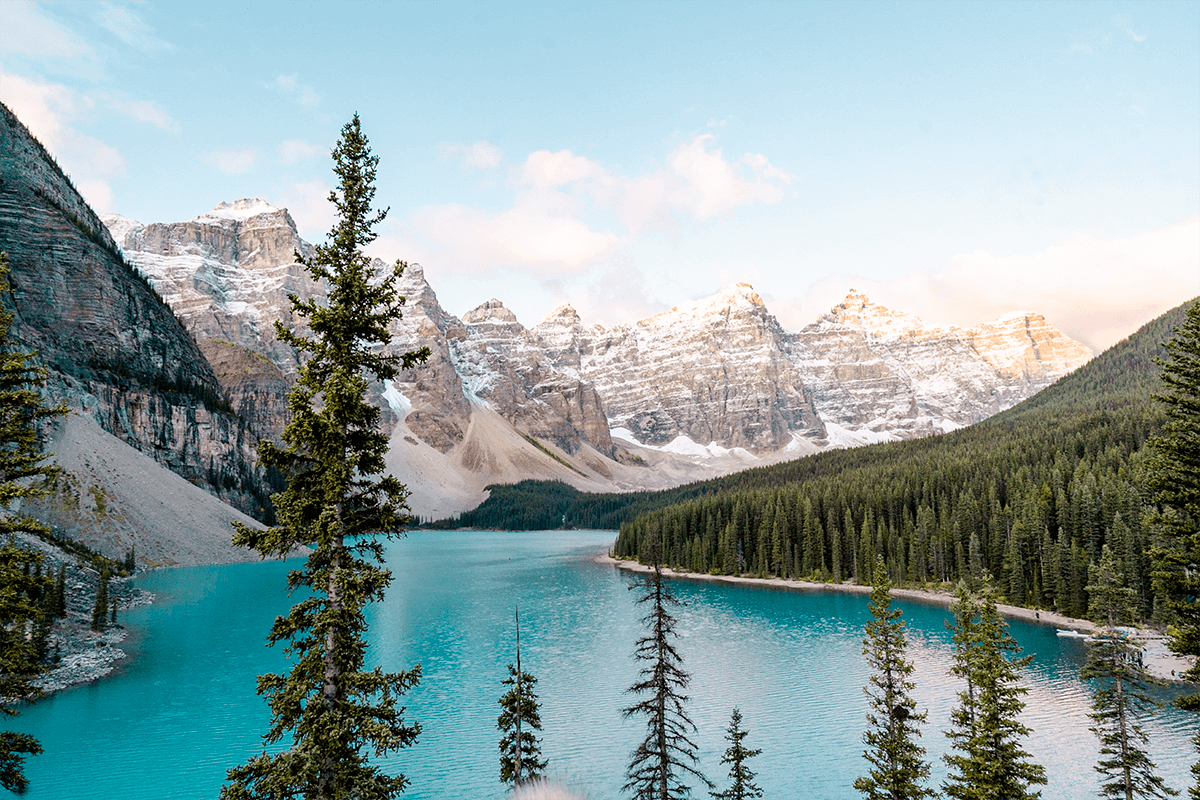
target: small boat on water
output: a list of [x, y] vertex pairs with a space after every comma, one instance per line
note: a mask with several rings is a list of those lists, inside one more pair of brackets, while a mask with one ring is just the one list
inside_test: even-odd
[[1089, 638], [1091, 634], [1084, 632], [1074, 630], [1062, 629], [1057, 629], [1057, 635], [1061, 637], [1078, 638]]

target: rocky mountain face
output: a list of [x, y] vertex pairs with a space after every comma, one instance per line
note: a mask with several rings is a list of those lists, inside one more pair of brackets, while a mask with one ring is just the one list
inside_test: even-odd
[[15, 314], [13, 336], [22, 346], [36, 350], [48, 373], [48, 392], [53, 400], [62, 400], [106, 431], [191, 481], [252, 514], [262, 514], [266, 497], [254, 464], [255, 435], [228, 406], [217, 379], [193, 338], [141, 275], [127, 264], [102, 221], [94, 214], [57, 165], [6, 106], [0, 105], [0, 250], [9, 254], [11, 294], [1, 299]]
[[1089, 360], [1093, 353], [1048, 324], [1040, 314], [1021, 311], [969, 329], [927, 325], [918, 318], [874, 304], [864, 295], [851, 289], [845, 301], [797, 333], [789, 335], [786, 346], [826, 423], [870, 437], [908, 438], [953, 429], [978, 422], [1025, 399]]
[[[392, 353], [429, 346], [431, 358], [374, 391], [392, 439], [394, 470], [409, 470], [419, 513], [452, 513], [479, 500], [485, 483], [554, 476], [588, 489], [634, 488], [676, 483], [832, 447], [925, 435], [972, 424], [1022, 400], [1089, 359], [1090, 351], [1057, 331], [1036, 313], [1019, 313], [968, 329], [935, 326], [877, 305], [858, 292], [797, 333], [784, 330], [750, 286], [738, 283], [704, 300], [631, 324], [608, 328], [585, 324], [570, 306], [562, 306], [534, 328], [525, 328], [498, 299], [489, 301], [458, 318], [442, 308], [419, 265], [409, 265], [398, 287], [407, 300], [403, 318], [393, 326]], [[263, 435], [277, 435], [285, 419], [283, 399], [297, 356], [274, 336], [273, 322], [293, 325], [286, 296], [321, 297], [325, 289], [308, 278], [291, 254], [310, 252], [287, 212], [259, 200], [239, 200], [187, 222], [144, 225], [118, 217], [105, 218], [124, 253], [174, 308], [202, 346], [232, 404]]]
[[682, 436], [701, 444], [715, 442], [727, 448], [740, 447], [754, 453], [771, 452], [789, 444], [797, 436], [820, 440], [826, 433], [801, 376], [783, 346], [788, 336], [748, 284], [736, 284], [696, 305], [671, 310], [631, 325], [586, 328], [570, 305], [559, 308], [533, 330], [551, 362], [567, 367], [594, 384], [606, 403], [610, 427], [628, 431], [639, 443], [663, 446]]

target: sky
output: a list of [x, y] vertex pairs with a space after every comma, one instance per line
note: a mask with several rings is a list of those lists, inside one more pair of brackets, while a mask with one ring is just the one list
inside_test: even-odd
[[376, 201], [390, 210], [371, 253], [421, 264], [444, 307], [456, 315], [498, 297], [529, 327], [569, 301], [587, 323], [628, 323], [717, 292], [734, 281], [751, 283], [786, 328], [797, 331], [858, 288], [875, 301], [937, 323], [970, 326], [1015, 310], [1031, 310], [1099, 352], [1166, 310], [1200, 294], [1200, 2], [666, 2], [545, 3], [433, 0], [314, 2], [105, 0], [0, 1], [0, 97], [47, 147], [94, 208], [149, 223], [189, 220], [225, 201], [258, 197], [290, 211], [304, 239], [321, 242], [333, 221], [331, 151], [342, 127], [356, 112], [379, 160]]

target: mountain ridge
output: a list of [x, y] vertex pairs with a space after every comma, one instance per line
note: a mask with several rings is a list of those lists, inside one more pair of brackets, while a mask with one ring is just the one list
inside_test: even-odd
[[[398, 288], [409, 300], [387, 348], [394, 352], [429, 345], [431, 360], [372, 390], [388, 430], [428, 448], [446, 491], [444, 504], [413, 506], [423, 516], [460, 510], [481, 499], [486, 484], [530, 477], [518, 465], [536, 462], [579, 487], [647, 488], [660, 480], [639, 464], [691, 480], [835, 447], [927, 435], [968, 425], [1012, 405], [1089, 358], [1091, 352], [1051, 327], [1039, 315], [1023, 313], [968, 329], [925, 326], [918, 318], [893, 312], [852, 291], [846, 302], [799, 332], [785, 331], [750, 284], [736, 282], [707, 297], [636, 322], [608, 327], [585, 323], [568, 303], [528, 328], [499, 300], [493, 298], [458, 317], [444, 310], [419, 265], [411, 264]], [[225, 203], [186, 222], [142, 224], [113, 215], [104, 217], [125, 255], [167, 299], [200, 342], [219, 339], [266, 355], [285, 376], [295, 373], [295, 354], [275, 341], [271, 323], [295, 324], [283, 308], [287, 293], [319, 298], [325, 289], [302, 274], [291, 253], [308, 251], [287, 211], [256, 198]], [[249, 402], [261, 435], [278, 435], [284, 417], [273, 376], [258, 388], [244, 376], [222, 387]], [[521, 435], [498, 437], [495, 419], [472, 428], [476, 416], [486, 409]], [[492, 442], [469, 441], [476, 427]]]

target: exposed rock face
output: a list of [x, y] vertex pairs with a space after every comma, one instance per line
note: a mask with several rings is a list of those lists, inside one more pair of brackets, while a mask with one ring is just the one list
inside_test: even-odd
[[[462, 441], [471, 416], [471, 400], [487, 403], [527, 435], [548, 440], [572, 453], [584, 437], [602, 452], [611, 452], [607, 420], [595, 389], [577, 379], [559, 374], [536, 353], [529, 335], [505, 309], [494, 321], [484, 312], [461, 321], [442, 310], [419, 265], [410, 265], [397, 288], [406, 299], [404, 318], [393, 326], [393, 341], [386, 349], [396, 354], [428, 345], [432, 353], [426, 363], [404, 372], [392, 385], [375, 387], [386, 430], [404, 418], [410, 431], [444, 454]], [[273, 322], [295, 325], [287, 298], [290, 293], [304, 299], [324, 297], [325, 291], [293, 258], [294, 251], [309, 256], [313, 248], [298, 237], [291, 215], [258, 199], [226, 203], [188, 222], [144, 225], [112, 214], [105, 219], [129, 258], [147, 276], [200, 342], [221, 341], [265, 354], [286, 374], [294, 375], [297, 362], [294, 350], [277, 339]], [[268, 398], [274, 386], [252, 388], [240, 377], [237, 384], [225, 386], [240, 398], [253, 399], [254, 409], [249, 416], [263, 435], [277, 435], [283, 423]], [[390, 268], [376, 259], [377, 272]]]
[[783, 347], [786, 334], [750, 286], [737, 283], [712, 298], [650, 318], [630, 326], [584, 329], [572, 308], [560, 308], [533, 331], [554, 360], [595, 384], [608, 409], [610, 426], [629, 430], [640, 443], [664, 446], [680, 435], [702, 444], [714, 442], [759, 453], [776, 450], [792, 441], [793, 433], [810, 438], [824, 437], [824, 429], [802, 380]]
[[12, 295], [2, 299], [15, 312], [14, 338], [24, 346], [35, 349], [49, 371], [48, 390], [51, 397], [63, 399], [111, 433], [191, 481], [251, 513], [262, 514], [264, 497], [254, 466], [255, 437], [227, 405], [215, 376], [190, 334], [140, 275], [126, 264], [108, 232], [47, 153], [8, 109], [0, 104], [0, 249], [10, 256]]
[[969, 329], [925, 325], [918, 317], [897, 312], [871, 302], [864, 294], [851, 290], [846, 299], [816, 322], [789, 337], [788, 349], [825, 420], [843, 428], [905, 438], [952, 429], [977, 422], [1025, 399], [1090, 359], [1091, 351], [1047, 324], [1042, 316], [1022, 311]]
[[[588, 489], [670, 485], [835, 446], [924, 435], [970, 424], [1014, 404], [1087, 360], [1091, 353], [1033, 314], [1019, 313], [972, 329], [941, 328], [884, 308], [857, 292], [801, 332], [785, 332], [750, 286], [737, 283], [712, 297], [636, 323], [609, 328], [585, 325], [570, 305], [561, 307], [529, 330], [497, 299], [456, 318], [441, 307], [419, 264], [409, 265], [397, 288], [408, 301], [385, 350], [394, 354], [428, 346], [429, 360], [371, 389], [393, 443], [388, 468], [411, 483], [429, 482], [413, 491], [441, 513], [454, 513], [454, 497], [477, 499], [487, 482], [554, 476]], [[259, 200], [242, 200], [183, 223], [142, 225], [116, 216], [106, 219], [131, 261], [147, 274], [202, 343], [232, 403], [262, 435], [278, 435], [285, 419], [283, 396], [297, 364], [295, 353], [275, 338], [273, 322], [293, 325], [286, 296], [321, 299], [326, 292], [293, 261], [292, 251], [309, 252], [288, 213]], [[275, 371], [255, 354], [269, 356]], [[377, 272], [391, 268], [376, 260]]]
[[290, 383], [281, 370], [264, 354], [224, 340], [208, 339], [199, 341], [200, 349], [211, 366], [225, 394], [236, 413], [246, 420], [260, 437], [279, 439], [288, 420], [287, 399]]
[[290, 214], [256, 198], [221, 204], [211, 211], [187, 222], [141, 224], [114, 214], [103, 217], [127, 257], [142, 272], [199, 341], [214, 339], [228, 341], [266, 354], [287, 373], [294, 373], [297, 362], [293, 348], [277, 340], [274, 323], [278, 319], [290, 328], [294, 323], [288, 295], [296, 294], [301, 300], [324, 295], [324, 290], [293, 257], [297, 251], [307, 258], [313, 254], [313, 247], [299, 238]]

